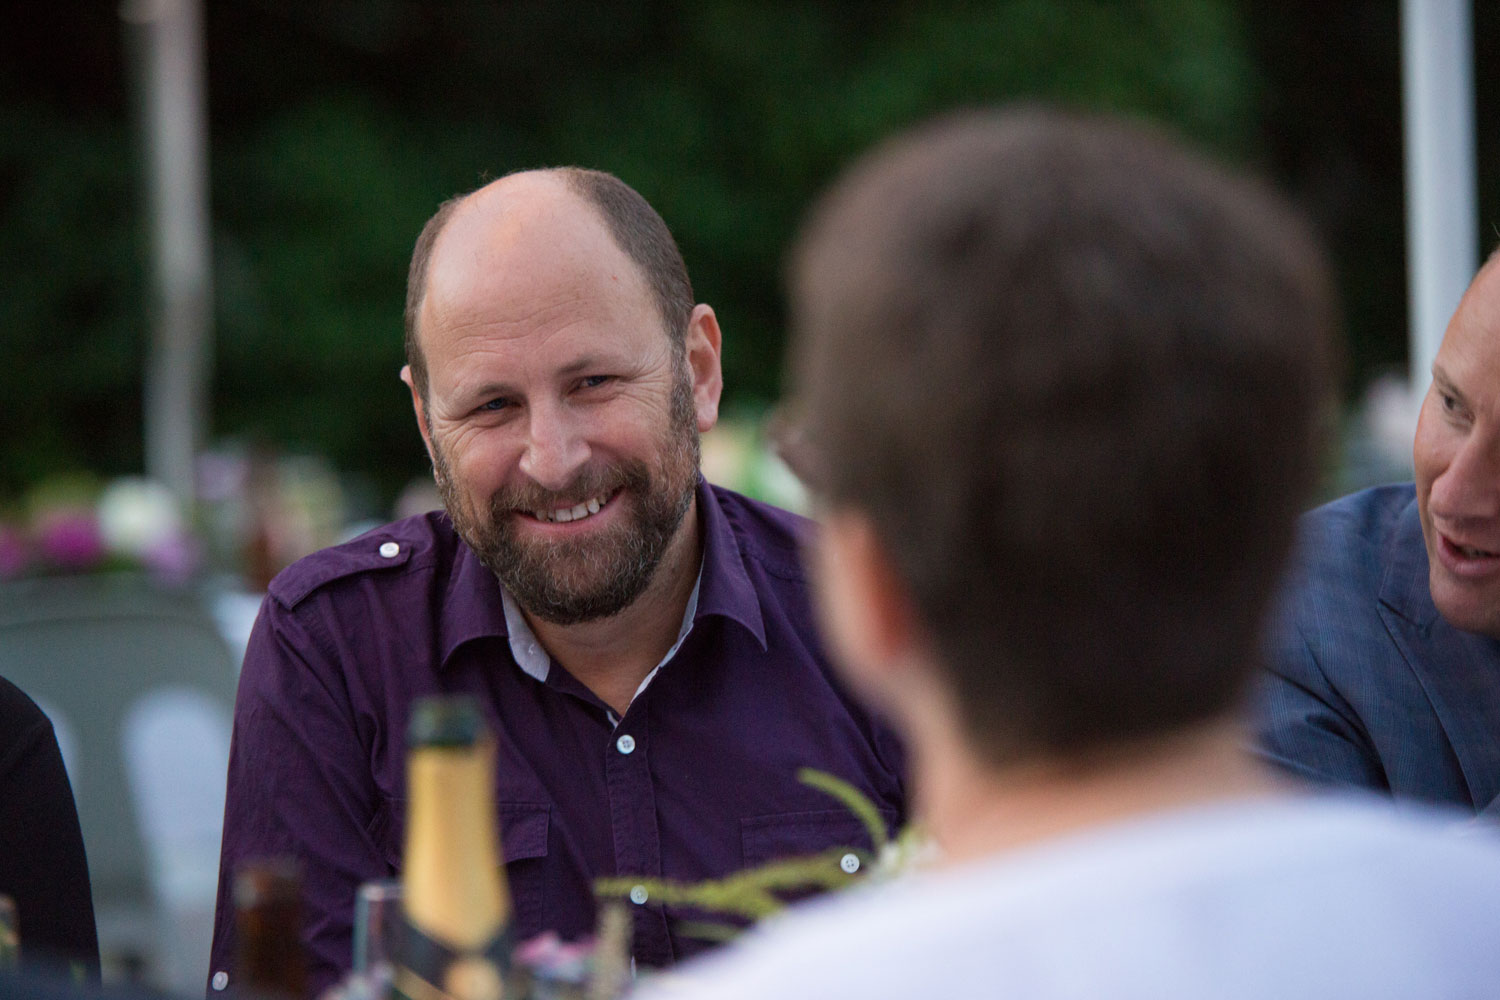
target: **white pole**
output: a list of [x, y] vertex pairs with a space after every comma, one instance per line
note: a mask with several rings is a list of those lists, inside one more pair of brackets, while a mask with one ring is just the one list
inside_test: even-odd
[[194, 459], [204, 439], [211, 358], [211, 255], [208, 224], [201, 0], [125, 0], [120, 16], [138, 28], [142, 52], [144, 120], [147, 140], [154, 271], [154, 330], [145, 373], [145, 458], [147, 474], [165, 483], [187, 504], [194, 498]]
[[1470, 0], [1403, 0], [1401, 11], [1406, 182], [1409, 314], [1409, 377], [1414, 397], [1421, 398], [1430, 382], [1430, 368], [1450, 316], [1478, 267], [1478, 239], [1471, 10]]

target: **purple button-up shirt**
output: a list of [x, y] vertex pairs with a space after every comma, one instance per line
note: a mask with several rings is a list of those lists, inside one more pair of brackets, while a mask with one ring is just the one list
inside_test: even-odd
[[[403, 849], [405, 729], [413, 700], [436, 692], [477, 695], [498, 737], [498, 820], [519, 939], [550, 929], [569, 939], [592, 933], [595, 917], [591, 883], [598, 876], [635, 874], [693, 881], [720, 876], [779, 857], [809, 854], [837, 845], [871, 846], [860, 823], [831, 798], [796, 781], [797, 769], [814, 766], [853, 783], [875, 801], [892, 827], [904, 820], [901, 753], [892, 735], [852, 700], [830, 670], [815, 634], [796, 539], [807, 523], [794, 515], [700, 482], [696, 502], [704, 541], [697, 607], [684, 641], [616, 724], [607, 705], [554, 661], [542, 681], [521, 670], [512, 655], [499, 582], [458, 538], [442, 513], [406, 519], [302, 560], [274, 579], [249, 643], [236, 708], [210, 977], [231, 968], [233, 948], [232, 874], [245, 861], [273, 855], [294, 855], [303, 865], [305, 934], [315, 991], [329, 985], [350, 965], [353, 898], [358, 884], [398, 873]], [[641, 964], [667, 965], [705, 947], [679, 930], [682, 921], [703, 916], [648, 900], [635, 906], [634, 954]]]

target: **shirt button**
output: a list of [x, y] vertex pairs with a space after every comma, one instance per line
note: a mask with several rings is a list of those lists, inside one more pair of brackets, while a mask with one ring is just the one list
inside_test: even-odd
[[642, 885], [636, 885], [630, 890], [629, 897], [632, 902], [637, 905], [642, 905], [646, 903], [649, 897], [647, 889]]
[[400, 549], [399, 544], [393, 541], [388, 541], [380, 545], [378, 552], [383, 558], [390, 559], [396, 557], [399, 553]]
[[860, 866], [860, 860], [853, 852], [844, 854], [840, 861], [840, 866], [843, 871], [847, 873], [852, 874], [858, 871]]
[[628, 755], [632, 753], [636, 746], [636, 742], [632, 736], [628, 734], [621, 735], [616, 743], [617, 749], [621, 754]]
[[222, 991], [226, 989], [229, 982], [229, 977], [226, 971], [216, 971], [211, 981], [212, 988], [216, 991]]

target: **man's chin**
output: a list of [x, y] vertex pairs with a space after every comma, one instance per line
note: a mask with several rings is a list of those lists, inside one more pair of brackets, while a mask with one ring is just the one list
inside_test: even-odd
[[1500, 588], [1478, 588], [1453, 579], [1443, 569], [1435, 569], [1431, 574], [1429, 583], [1432, 599], [1440, 614], [1447, 623], [1458, 630], [1492, 637], [1500, 638]]
[[629, 595], [592, 593], [585, 595], [570, 593], [566, 597], [555, 594], [540, 594], [530, 591], [523, 585], [508, 582], [502, 577], [502, 584], [521, 609], [530, 617], [558, 626], [570, 626], [602, 621], [617, 616], [632, 604], [639, 594]]
[[575, 558], [588, 563], [582, 553], [562, 554], [555, 550], [546, 558], [535, 552], [512, 549], [501, 555], [491, 553], [490, 567], [510, 595], [527, 615], [555, 625], [572, 625], [604, 620], [618, 615], [636, 601], [646, 588], [655, 567], [644, 569], [628, 561], [615, 560], [609, 566], [592, 566], [589, 573], [581, 566], [568, 564]]

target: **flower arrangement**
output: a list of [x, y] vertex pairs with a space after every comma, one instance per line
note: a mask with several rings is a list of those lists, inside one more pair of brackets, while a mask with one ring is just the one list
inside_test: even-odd
[[181, 585], [190, 581], [201, 565], [201, 551], [175, 496], [162, 484], [139, 477], [120, 478], [101, 487], [83, 476], [48, 480], [33, 490], [12, 514], [0, 513], [0, 579], [118, 571], [143, 571], [165, 585]]

